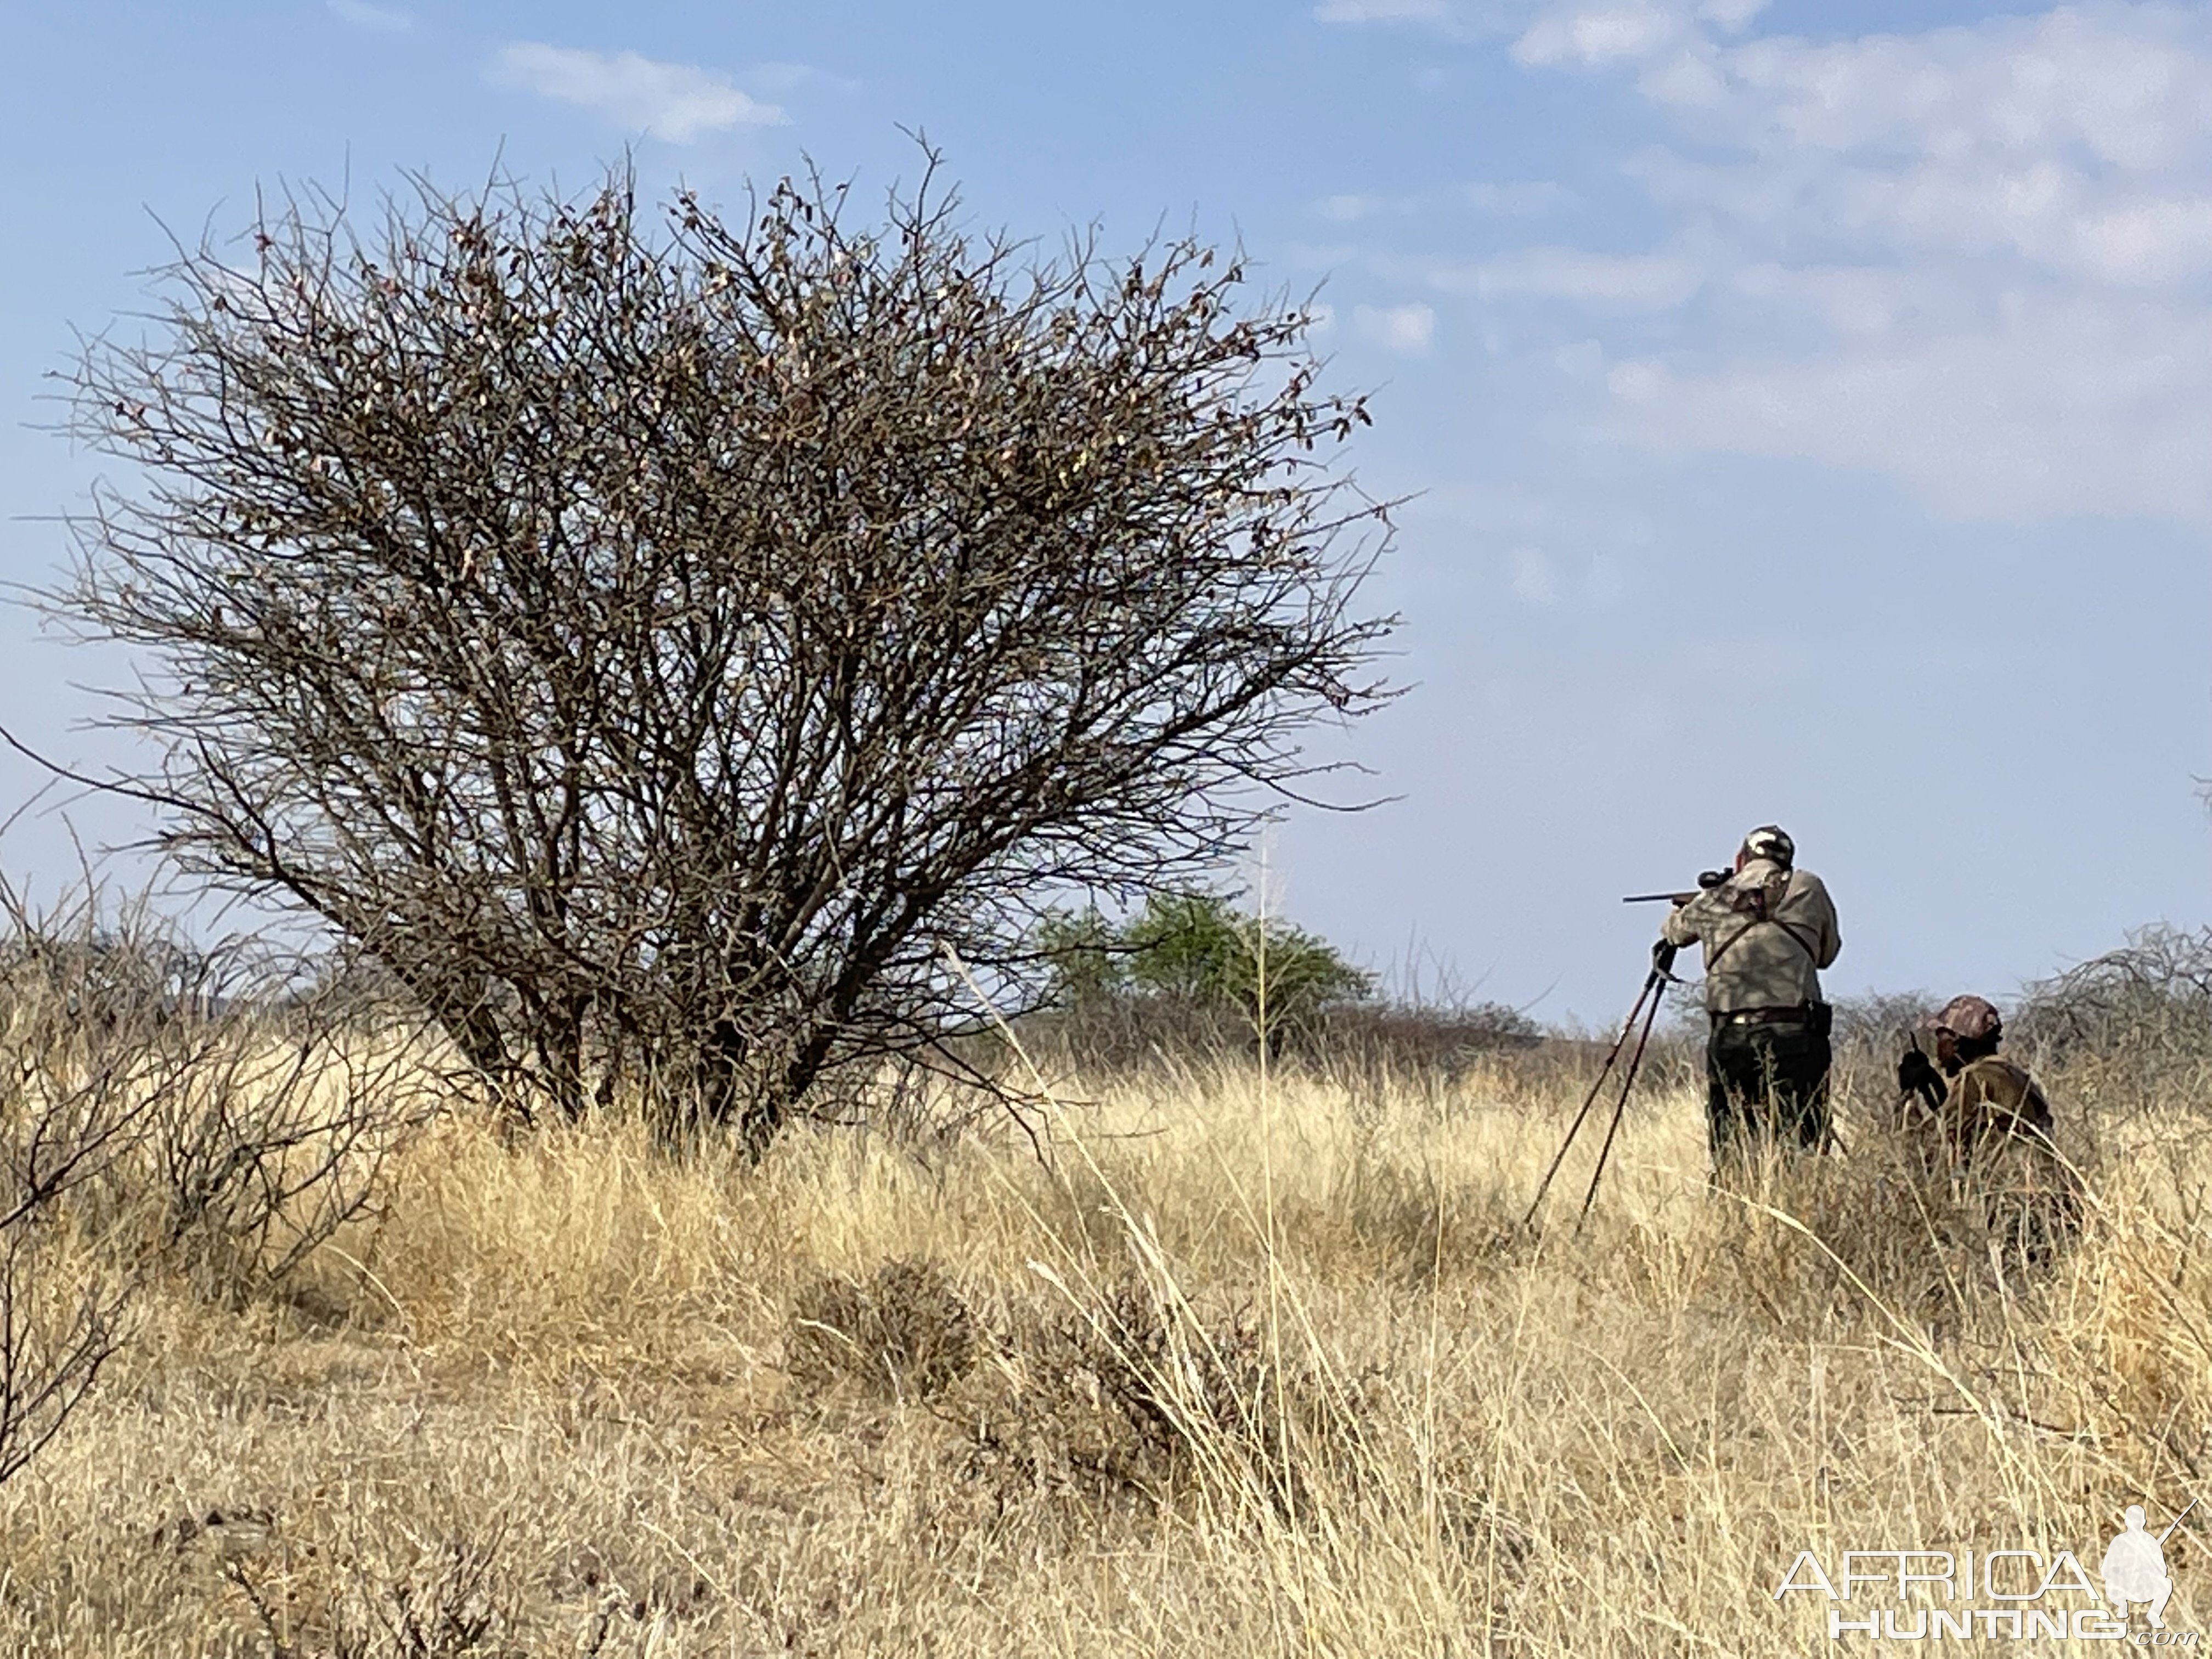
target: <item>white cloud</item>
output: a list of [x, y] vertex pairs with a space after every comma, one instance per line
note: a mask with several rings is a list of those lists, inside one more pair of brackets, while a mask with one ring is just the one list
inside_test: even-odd
[[1541, 39], [1555, 33], [1578, 40], [1591, 49], [1611, 55], [1653, 30], [1668, 39], [1697, 25], [1711, 24], [1729, 32], [1741, 29], [1766, 8], [1766, 0], [1320, 0], [1312, 12], [1317, 21], [1334, 24], [1408, 23], [1431, 26], [1449, 35], [1467, 38], [1494, 34], [1522, 35], [1534, 30]]
[[1320, 22], [1336, 25], [1402, 24], [1431, 28], [1449, 38], [1468, 40], [1517, 33], [1540, 8], [1542, 0], [1318, 0], [1311, 15]]
[[1460, 209], [1500, 218], [1536, 217], [1559, 211], [1575, 202], [1574, 194], [1557, 181], [1479, 181], [1439, 190], [1401, 193], [1342, 193], [1322, 198], [1315, 209], [1324, 218], [1340, 223], [1434, 216]]
[[1549, 556], [1543, 550], [1531, 547], [1515, 548], [1509, 556], [1513, 569], [1510, 588], [1518, 598], [1531, 605], [1547, 607], [1556, 605], [1561, 597], [1558, 574]]
[[1593, 379], [1602, 372], [1606, 364], [1602, 345], [1595, 339], [1588, 339], [1559, 347], [1552, 354], [1554, 363], [1560, 372], [1576, 379]]
[[1623, 62], [1644, 62], [1687, 51], [1695, 55], [1709, 45], [1711, 32], [1740, 33], [1765, 9], [1767, 0], [1547, 0], [1534, 7], [1513, 46], [1513, 56], [1525, 64], [1576, 64], [1592, 68]]
[[1373, 195], [1340, 194], [1323, 198], [1316, 206], [1322, 216], [1334, 222], [1348, 223], [1397, 211], [1397, 203], [1407, 199]]
[[326, 0], [328, 9], [341, 21], [359, 28], [386, 33], [404, 33], [414, 28], [414, 19], [409, 14], [369, 3], [365, 0]]
[[1461, 193], [1468, 205], [1482, 212], [1512, 217], [1533, 217], [1555, 212], [1574, 204], [1575, 195], [1558, 181], [1539, 180], [1501, 183], [1479, 182], [1464, 186]]
[[532, 42], [516, 42], [501, 48], [487, 72], [493, 82], [602, 112], [621, 125], [674, 143], [688, 143], [704, 134], [738, 126], [783, 125], [787, 118], [780, 106], [756, 100], [720, 76], [696, 66], [651, 60], [630, 51], [611, 55]]
[[1663, 395], [1668, 388], [1670, 378], [1664, 363], [1648, 361], [1630, 361], [1616, 365], [1607, 375], [1607, 386], [1613, 394], [1632, 404], [1650, 404]]
[[1436, 316], [1433, 308], [1421, 302], [1388, 307], [1354, 307], [1353, 325], [1362, 337], [1398, 356], [1424, 356], [1433, 345]]
[[[1644, 249], [1528, 246], [1431, 272], [1435, 284], [1532, 319], [1557, 313], [1549, 349], [1601, 331], [1614, 427], [1650, 446], [1797, 457], [1899, 476], [1947, 511], [2014, 520], [2089, 510], [2212, 518], [2212, 9], [2113, 3], [1907, 33], [1831, 41], [1735, 36], [1759, 9], [1746, 0], [1574, 0], [1546, 7], [1512, 47], [1523, 64], [1614, 76], [1669, 128], [1673, 142], [1632, 159], [1630, 173], [1662, 214], [1662, 229]], [[1623, 336], [1638, 317], [1666, 319], [1663, 337]]]
[[1472, 266], [1439, 268], [1431, 278], [1439, 289], [1493, 299], [1520, 297], [1554, 298], [1626, 312], [1666, 310], [1680, 305], [1696, 293], [1706, 278], [1698, 264], [1679, 253], [1619, 256], [1586, 252], [1563, 247], [1534, 247], [1516, 252]]
[[[1621, 159], [1658, 220], [1638, 240], [1570, 246], [1561, 236], [1450, 259], [1366, 249], [1370, 269], [1475, 303], [1467, 335], [1603, 388], [1601, 421], [1650, 447], [1795, 457], [1891, 474], [1951, 512], [2014, 519], [2079, 512], [2151, 513], [2212, 522], [2212, 6], [2112, 0], [1925, 30], [1823, 40], [1755, 33], [1763, 0], [1328, 0], [1332, 21], [1417, 21], [1453, 34], [1507, 27], [1514, 58], [1533, 72], [1586, 74], [1613, 83], [1658, 122], [1663, 142]], [[1449, 224], [1433, 192], [1334, 198], [1322, 210], [1340, 223]], [[1503, 219], [1578, 205], [1564, 186], [1543, 206], [1463, 186], [1455, 199]]]
[[1588, 67], [1651, 58], [1662, 48], [1677, 44], [1694, 33], [1698, 23], [1687, 7], [1659, 3], [1659, 0], [1626, 0], [1626, 3], [1560, 6], [1538, 19], [1514, 45], [1513, 55], [1525, 64], [1543, 65], [1571, 63]]
[[1943, 511], [2011, 521], [2093, 511], [2212, 520], [2212, 409], [2201, 366], [2212, 359], [2212, 315], [2157, 305], [2124, 312], [2082, 298], [2022, 296], [1990, 328], [1901, 338], [1863, 350], [1746, 357], [1683, 373], [1646, 360], [1617, 365], [1607, 376], [1623, 431], [1658, 449], [1692, 447], [1805, 459], [1899, 476]]

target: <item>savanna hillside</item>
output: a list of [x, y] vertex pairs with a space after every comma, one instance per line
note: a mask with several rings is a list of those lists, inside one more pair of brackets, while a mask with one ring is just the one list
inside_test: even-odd
[[[83, 1292], [124, 1291], [116, 1351], [60, 1433], [0, 1489], [0, 1649], [46, 1655], [1681, 1654], [1826, 1650], [1820, 1610], [1769, 1594], [1796, 1553], [1890, 1545], [2073, 1547], [2092, 1563], [2128, 1501], [2179, 1510], [2212, 1456], [2206, 1066], [2182, 1048], [2054, 1043], [2047, 1079], [2094, 1196], [2081, 1242], [2040, 1277], [2004, 1269], [1965, 1209], [1919, 1182], [1870, 1122], [1882, 1085], [1871, 1046], [1847, 1076], [1847, 1154], [1724, 1197], [1705, 1190], [1701, 1115], [1686, 1052], [1670, 1049], [1633, 1107], [1588, 1224], [1573, 1225], [1591, 1136], [1533, 1233], [1516, 1224], [1595, 1062], [1572, 1044], [1501, 1051], [1458, 1068], [1261, 1065], [1251, 1054], [1085, 1077], [1055, 1063], [1036, 1146], [996, 1115], [791, 1131], [756, 1166], [715, 1146], [672, 1156], [627, 1113], [514, 1136], [436, 1071], [431, 1048], [258, 1027], [250, 1065], [223, 1038], [174, 1047], [191, 1018], [59, 1043], [81, 1011], [17, 1007], [14, 1115], [70, 1076], [142, 1088], [161, 1075], [100, 1051], [126, 1040], [189, 1062], [155, 1118], [16, 1242], [15, 1332], [60, 1330]], [[254, 1166], [321, 1174], [268, 1209], [174, 1175], [185, 1126], [252, 1127], [257, 1089], [307, 1127]], [[2193, 1515], [2167, 1547], [2180, 1572], [2170, 1626], [2198, 1624], [2203, 1529]], [[367, 1203], [325, 1201], [353, 1171]], [[232, 1197], [188, 1215], [191, 1191]]]

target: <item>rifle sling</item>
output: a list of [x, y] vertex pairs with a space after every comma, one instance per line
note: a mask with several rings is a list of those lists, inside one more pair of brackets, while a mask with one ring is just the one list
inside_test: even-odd
[[[1777, 916], [1768, 915], [1763, 902], [1759, 914], [1745, 922], [1744, 926], [1716, 947], [1705, 966], [1709, 975], [1730, 947], [1754, 927], [1762, 924], [1778, 927], [1805, 951], [1816, 973], [1819, 967], [1819, 953], [1815, 945], [1808, 941], [1797, 925]], [[1782, 894], [1775, 908], [1787, 902], [1796, 876], [1793, 870], [1785, 876]]]

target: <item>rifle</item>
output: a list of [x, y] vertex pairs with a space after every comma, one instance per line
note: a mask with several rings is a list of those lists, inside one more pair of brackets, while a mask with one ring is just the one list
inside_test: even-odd
[[1701, 891], [1708, 891], [1724, 884], [1731, 878], [1731, 871], [1710, 870], [1698, 873], [1697, 890], [1676, 892], [1665, 892], [1629, 896], [1624, 897], [1623, 902], [1634, 903], [1665, 902], [1678, 907], [1696, 898]]
[[1907, 1027], [1902, 1033], [1906, 1055], [1900, 1059], [1900, 1072], [1909, 1054], [1918, 1054], [1928, 1063], [1923, 1067], [1916, 1067], [1917, 1077], [1905, 1091], [1906, 1095], [1917, 1097], [1931, 1112], [1940, 1112], [1948, 1094], [1948, 1081], [1939, 1071], [1921, 1039], [1921, 1035]]
[[2178, 1527], [2189, 1511], [2196, 1506], [2197, 1499], [2193, 1498], [2159, 1536], [2158, 1542], [2161, 1547]]

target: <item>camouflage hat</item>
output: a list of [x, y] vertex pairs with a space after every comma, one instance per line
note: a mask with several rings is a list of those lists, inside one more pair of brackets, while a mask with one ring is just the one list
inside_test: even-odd
[[1786, 868], [1790, 866], [1794, 859], [1794, 843], [1790, 836], [1777, 825], [1767, 824], [1755, 829], [1747, 834], [1741, 844], [1742, 856], [1747, 860], [1755, 859], [1770, 860]]
[[1924, 1022], [1932, 1029], [1948, 1031], [1955, 1036], [1970, 1042], [1999, 1037], [2002, 1022], [1996, 1007], [1983, 998], [1971, 994], [1963, 994], [1954, 998]]

